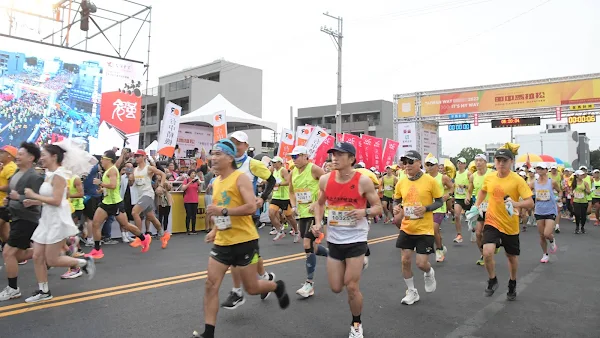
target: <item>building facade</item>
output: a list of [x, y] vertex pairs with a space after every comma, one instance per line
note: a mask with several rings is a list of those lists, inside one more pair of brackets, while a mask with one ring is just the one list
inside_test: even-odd
[[[365, 134], [381, 138], [385, 138], [394, 139], [393, 134], [394, 123], [393, 122], [393, 103], [385, 100], [376, 100], [372, 101], [367, 101], [342, 104], [342, 132], [356, 135]], [[336, 105], [329, 105], [320, 107], [298, 108], [298, 116], [295, 120], [295, 126], [310, 125], [319, 126], [335, 133], [336, 121], [335, 115], [336, 109]]]
[[[262, 117], [262, 70], [222, 60], [217, 61], [196, 67], [185, 69], [175, 73], [159, 77], [159, 86], [150, 89], [143, 95], [142, 106], [144, 112], [141, 123], [140, 136], [140, 147], [146, 147], [153, 141], [158, 139], [159, 127], [163, 117], [166, 103], [170, 101], [182, 107], [182, 116], [190, 113], [206, 104], [218, 94], [222, 95], [233, 104], [245, 112], [260, 118]], [[261, 130], [247, 130], [250, 146], [261, 148]]]

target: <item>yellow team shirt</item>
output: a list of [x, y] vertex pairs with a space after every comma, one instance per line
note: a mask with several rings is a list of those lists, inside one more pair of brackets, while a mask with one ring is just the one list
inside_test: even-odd
[[366, 176], [373, 182], [375, 187], [379, 186], [379, 180], [375, 174], [369, 170], [364, 168], [356, 168], [355, 171], [361, 173], [361, 174]]
[[[14, 161], [9, 162], [9, 163], [4, 165], [2, 171], [0, 171], [0, 186], [7, 186], [8, 184], [9, 179], [13, 176], [17, 169], [17, 167]], [[3, 191], [0, 191], [0, 206], [4, 206], [4, 199], [7, 197], [8, 193]]]
[[258, 178], [267, 181], [272, 174], [268, 167], [261, 161], [251, 158], [253, 159], [250, 159], [249, 167], [251, 174], [252, 174]]
[[532, 192], [529, 186], [525, 180], [515, 172], [511, 172], [507, 177], [499, 178], [496, 173], [492, 173], [486, 176], [481, 190], [486, 191], [489, 198], [486, 215], [485, 223], [496, 228], [501, 232], [508, 235], [514, 235], [519, 234], [520, 230], [519, 221], [519, 215], [515, 213], [511, 218], [506, 210], [504, 198], [508, 196], [514, 201], [519, 201], [519, 198], [526, 199], [532, 196]]
[[401, 223], [401, 230], [410, 235], [434, 235], [433, 218], [433, 212], [425, 212], [422, 218], [417, 218], [414, 214], [413, 207], [420, 206], [426, 206], [432, 204], [434, 199], [443, 197], [443, 190], [436, 180], [429, 175], [423, 174], [418, 180], [414, 181], [409, 180], [407, 175], [400, 179], [395, 188], [394, 199], [402, 199], [402, 204], [405, 215]]
[[[246, 216], [217, 216], [215, 222], [215, 227], [219, 224], [230, 224], [230, 228], [223, 230], [218, 230], [213, 244], [221, 246], [230, 246], [251, 241], [259, 238], [259, 236], [251, 215]], [[223, 180], [220, 175], [213, 181], [213, 204], [225, 208], [230, 209], [241, 206], [245, 204], [241, 195], [237, 187], [237, 181], [239, 176], [245, 174], [241, 171], [237, 170]]]

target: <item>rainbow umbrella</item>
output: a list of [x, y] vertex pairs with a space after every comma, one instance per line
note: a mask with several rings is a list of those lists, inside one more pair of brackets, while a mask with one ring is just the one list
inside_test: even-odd
[[555, 162], [559, 165], [563, 165], [564, 163], [562, 160], [556, 157], [554, 157]]
[[526, 163], [528, 160], [529, 158], [529, 162], [533, 164], [533, 163], [540, 162], [544, 162], [544, 161], [539, 155], [533, 154], [527, 153], [529, 154], [525, 154], [518, 156], [515, 162], [520, 163]]
[[547, 155], [540, 155], [541, 160], [547, 164], [555, 164], [556, 162], [555, 158], [551, 156]]

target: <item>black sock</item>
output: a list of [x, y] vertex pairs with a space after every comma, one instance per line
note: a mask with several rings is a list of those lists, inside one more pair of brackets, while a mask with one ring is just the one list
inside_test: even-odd
[[276, 281], [277, 287], [276, 285], [275, 294], [278, 296], [276, 297], [281, 297], [283, 294], [284, 289], [283, 282], [281, 281]]
[[358, 316], [354, 316], [353, 314], [352, 318], [353, 317], [351, 325], [355, 324], [353, 323], [359, 323], [360, 325], [361, 321], [361, 315], [359, 314]]
[[549, 240], [550, 243], [553, 243], [555, 241], [553, 240]]
[[145, 241], [145, 237], [143, 233], [139, 233], [141, 234], [137, 236], [141, 241]]
[[94, 241], [94, 247], [96, 251], [97, 249], [97, 251], [101, 249], [100, 243], [102, 242], [100, 241]]
[[509, 287], [516, 287], [516, 280], [509, 279]]
[[491, 278], [488, 280], [496, 282], [497, 281], [497, 277], [493, 277], [495, 278]]
[[205, 325], [205, 331], [202, 335], [202, 337], [207, 338], [214, 338], [215, 325], [206, 324]]
[[11, 288], [16, 289], [18, 288], [17, 282], [17, 278], [19, 277], [15, 277], [13, 278], [8, 278], [8, 284]]

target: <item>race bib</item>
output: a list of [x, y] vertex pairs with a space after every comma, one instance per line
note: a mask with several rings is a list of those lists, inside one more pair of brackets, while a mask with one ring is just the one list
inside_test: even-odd
[[215, 225], [218, 230], [226, 230], [231, 228], [231, 220], [230, 216], [217, 216], [212, 218]]
[[581, 199], [585, 198], [585, 193], [583, 192], [575, 191], [574, 193], [574, 197], [577, 199]]
[[387, 186], [383, 189], [386, 191], [392, 191], [393, 189], [393, 187], [391, 186]]
[[571, 195], [569, 194], [567, 194], [566, 197], [567, 199], [571, 199]]
[[333, 226], [339, 226], [352, 227], [357, 225], [357, 220], [348, 214], [355, 208], [351, 207], [333, 207], [329, 209], [328, 218], [328, 225]]
[[106, 188], [102, 188], [103, 197], [104, 195], [105, 197], [108, 196], [108, 192]]
[[273, 191], [278, 191], [279, 187], [278, 186], [274, 186], [273, 189]]
[[465, 188], [461, 186], [457, 186], [455, 189], [455, 193], [459, 195], [464, 195], [465, 193]]
[[486, 202], [482, 202], [479, 207], [479, 210], [483, 212], [486, 212], [487, 211], [488, 203]]
[[295, 192], [297, 203], [301, 204], [305, 204], [312, 203], [313, 201], [311, 192], [307, 190], [301, 190]]
[[550, 199], [550, 194], [549, 190], [541, 189], [543, 190], [537, 190], [536, 193], [536, 200], [539, 201], [549, 201]]
[[596, 196], [600, 196], [600, 188], [596, 188], [594, 191], [594, 193]]
[[143, 178], [135, 178], [135, 184], [139, 186], [143, 185], [144, 183], [144, 182]]
[[424, 217], [420, 217], [415, 214], [415, 208], [421, 206], [418, 204], [416, 205], [404, 205], [403, 207], [405, 216], [405, 219], [410, 220], [414, 220], [423, 218]]

